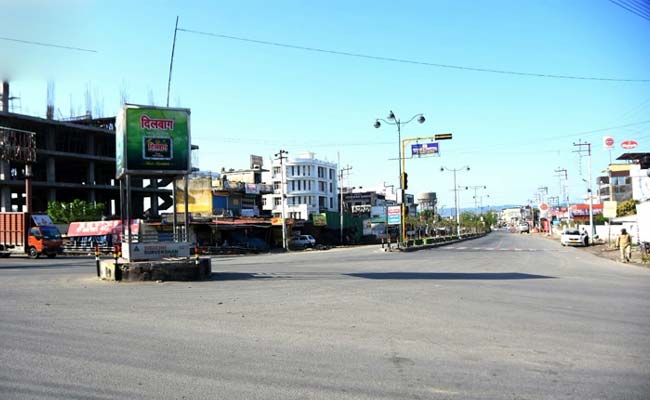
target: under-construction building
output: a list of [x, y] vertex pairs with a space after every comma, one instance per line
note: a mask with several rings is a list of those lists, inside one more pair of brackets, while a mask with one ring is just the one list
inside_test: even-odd
[[[115, 118], [81, 119], [70, 121], [62, 121], [42, 118], [7, 112], [7, 90], [4, 89], [3, 109], [0, 113], [0, 126], [6, 132], [13, 129], [34, 132], [36, 144], [36, 161], [32, 167], [32, 211], [37, 212], [45, 212], [49, 201], [69, 202], [78, 199], [104, 204], [106, 213], [119, 215], [120, 209], [119, 182], [115, 180]], [[132, 216], [137, 219], [147, 215], [156, 216], [159, 210], [166, 210], [172, 206], [172, 189], [165, 189], [170, 186], [172, 179], [149, 179], [135, 176], [132, 180]], [[0, 159], [0, 211], [23, 211], [25, 204], [25, 165]]]

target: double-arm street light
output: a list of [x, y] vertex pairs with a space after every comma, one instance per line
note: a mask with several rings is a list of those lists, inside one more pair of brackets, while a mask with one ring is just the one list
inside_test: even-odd
[[374, 126], [376, 129], [380, 128], [382, 122], [387, 124], [397, 126], [398, 140], [398, 155], [399, 177], [401, 197], [400, 206], [401, 223], [400, 224], [400, 241], [406, 241], [405, 216], [405, 181], [402, 169], [402, 165], [404, 158], [402, 154], [401, 137], [401, 126], [416, 120], [421, 124], [425, 122], [425, 118], [423, 114], [417, 114], [415, 115], [405, 122], [403, 122], [396, 116], [392, 109], [386, 119], [376, 119]]
[[471, 167], [467, 166], [462, 166], [464, 167], [453, 169], [442, 166], [440, 170], [441, 172], [448, 171], [453, 172], [454, 187], [455, 195], [455, 204], [456, 222], [457, 234], [459, 238], [461, 237], [460, 226], [459, 203], [458, 195], [459, 189], [456, 182], [456, 173], [460, 171], [469, 171]]

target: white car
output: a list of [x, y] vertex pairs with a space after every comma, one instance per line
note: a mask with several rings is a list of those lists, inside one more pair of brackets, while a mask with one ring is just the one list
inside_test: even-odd
[[584, 246], [588, 246], [588, 236], [585, 231], [581, 231], [577, 229], [566, 229], [561, 235], [560, 241], [563, 246], [571, 245]]

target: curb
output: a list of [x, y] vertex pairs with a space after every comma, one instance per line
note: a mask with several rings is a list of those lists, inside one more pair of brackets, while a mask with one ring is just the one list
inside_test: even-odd
[[420, 250], [424, 250], [448, 245], [474, 239], [480, 238], [485, 236], [490, 233], [484, 233], [482, 234], [469, 236], [444, 242], [437, 243], [425, 245], [414, 246], [401, 249], [401, 251], [406, 252], [411, 252]]

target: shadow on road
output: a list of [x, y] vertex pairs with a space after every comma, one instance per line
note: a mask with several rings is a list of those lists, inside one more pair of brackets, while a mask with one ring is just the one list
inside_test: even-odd
[[387, 272], [383, 273], [360, 273], [344, 274], [349, 276], [368, 279], [389, 280], [510, 280], [533, 279], [555, 279], [555, 277], [549, 276], [530, 274], [509, 272], [499, 273], [467, 273], [421, 272]]
[[221, 272], [217, 273], [213, 272], [211, 275], [210, 280], [223, 281], [244, 280], [248, 280], [269, 279], [273, 276], [267, 276], [254, 273], [249, 273], [241, 272], [243, 273], [231, 272]]
[[556, 277], [550, 276], [510, 272], [496, 273], [465, 273], [435, 272], [390, 272], [348, 273], [326, 272], [305, 272], [271, 273], [229, 272], [213, 272], [209, 280], [216, 281], [264, 280], [275, 280], [279, 279], [290, 280], [322, 280], [345, 279], [345, 277], [360, 278], [382, 280], [512, 280], [535, 279], [556, 279]]

